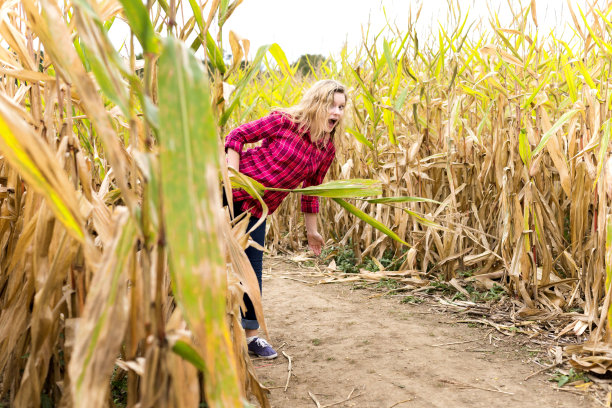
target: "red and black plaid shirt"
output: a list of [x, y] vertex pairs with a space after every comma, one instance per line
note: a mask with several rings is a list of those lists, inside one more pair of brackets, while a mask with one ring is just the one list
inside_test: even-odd
[[[335, 156], [335, 148], [331, 140], [321, 149], [315, 144], [310, 141], [309, 133], [300, 133], [298, 126], [286, 116], [278, 112], [272, 112], [271, 114], [258, 120], [244, 124], [233, 130], [228, 134], [225, 140], [225, 148], [231, 148], [240, 153], [240, 160], [239, 171], [249, 176], [268, 187], [272, 187], [292, 189], [297, 188], [302, 182], [304, 187], [321, 184]], [[237, 201], [243, 201], [242, 210], [249, 210], [256, 217], [262, 217], [262, 206], [244, 190], [233, 190], [233, 199]], [[288, 194], [287, 192], [266, 191], [262, 198], [269, 209], [270, 214], [274, 212]], [[301, 208], [303, 212], [312, 213], [317, 213], [319, 209], [318, 198], [313, 196], [301, 196]], [[252, 148], [242, 153], [244, 143], [252, 143], [263, 140], [261, 146]]]

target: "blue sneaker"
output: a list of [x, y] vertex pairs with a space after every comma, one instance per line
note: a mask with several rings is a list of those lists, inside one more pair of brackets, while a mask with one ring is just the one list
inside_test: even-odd
[[257, 337], [252, 337], [247, 339], [247, 343], [248, 349], [250, 353], [262, 358], [269, 359], [273, 359], [277, 357], [277, 353], [267, 341], [261, 338]]

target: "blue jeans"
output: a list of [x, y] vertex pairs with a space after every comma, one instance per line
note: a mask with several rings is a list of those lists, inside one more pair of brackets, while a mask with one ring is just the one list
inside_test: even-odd
[[[260, 295], [262, 292], [263, 251], [257, 249], [251, 246], [250, 246], [244, 251], [247, 256], [256, 275], [259, 285]], [[245, 292], [243, 299], [247, 311], [242, 316], [242, 326], [244, 329], [255, 330], [259, 328], [259, 324], [257, 320], [253, 305], [247, 294]], [[262, 223], [250, 234], [251, 239], [255, 241], [260, 246], [264, 248], [266, 220], [264, 219]], [[244, 212], [241, 210], [242, 202], [234, 202], [234, 218]], [[260, 219], [251, 215], [247, 229], [248, 232]], [[224, 204], [227, 205], [224, 198]]]

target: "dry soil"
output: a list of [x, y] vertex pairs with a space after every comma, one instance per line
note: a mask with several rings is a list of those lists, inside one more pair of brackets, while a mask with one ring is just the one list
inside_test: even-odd
[[[525, 339], [512, 338], [488, 329], [459, 323], [456, 315], [438, 312], [432, 303], [417, 304], [401, 303], [398, 298], [375, 296], [372, 290], [356, 290], [354, 284], [317, 284], [317, 279], [296, 264], [267, 258], [264, 270], [263, 298], [264, 310], [272, 344], [278, 349], [279, 357], [274, 360], [253, 359], [260, 381], [271, 390], [270, 399], [272, 407], [307, 408], [328, 407], [498, 407], [553, 407], [566, 408], [599, 406], [591, 399], [572, 386], [559, 389], [550, 379], [552, 372], [542, 373], [526, 380], [529, 375], [542, 368], [532, 361], [543, 354], [545, 347], [525, 345]], [[287, 356], [291, 358], [291, 376], [286, 390], [289, 361]]]

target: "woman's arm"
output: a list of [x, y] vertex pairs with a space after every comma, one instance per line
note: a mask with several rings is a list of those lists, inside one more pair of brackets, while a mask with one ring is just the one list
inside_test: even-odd
[[316, 256], [320, 255], [324, 242], [323, 237], [318, 233], [317, 222], [317, 213], [304, 213], [306, 229], [307, 233], [308, 244], [311, 249]]
[[228, 147], [226, 157], [227, 155], [227, 163], [228, 167], [231, 167], [235, 169], [235, 170], [239, 170], [240, 153], [230, 147]]
[[[303, 187], [315, 186], [321, 184], [323, 181], [327, 172], [328, 171], [335, 156], [335, 148], [331, 145], [325, 157], [317, 170], [309, 177], [304, 180]], [[318, 197], [302, 195], [301, 200], [301, 210], [305, 213], [317, 213], [319, 210], [319, 202]]]
[[253, 143], [269, 136], [275, 135], [281, 127], [284, 119], [280, 113], [273, 113], [255, 121], [244, 124], [232, 130], [225, 138], [225, 147], [226, 151], [232, 149], [240, 155], [244, 144], [247, 143]]
[[[301, 199], [301, 207], [304, 214], [308, 242], [309, 246], [317, 256], [321, 254], [321, 249], [324, 245], [324, 239], [318, 231], [317, 224], [317, 214], [319, 210], [318, 199], [316, 196], [307, 196], [303, 195]], [[326, 156], [315, 173], [304, 181], [303, 187], [318, 185], [322, 183], [327, 172], [335, 156], [335, 148], [331, 144]]]

